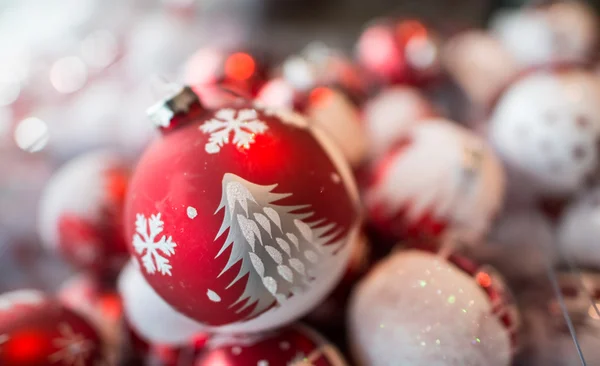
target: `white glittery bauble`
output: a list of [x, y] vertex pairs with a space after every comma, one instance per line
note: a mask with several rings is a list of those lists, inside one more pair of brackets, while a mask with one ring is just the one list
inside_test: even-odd
[[534, 278], [545, 273], [547, 264], [556, 262], [556, 256], [554, 232], [551, 224], [542, 213], [532, 210], [507, 211], [497, 220], [488, 237], [487, 243], [476, 248], [474, 254], [479, 261], [491, 264], [508, 278]]
[[587, 72], [575, 70], [567, 71], [539, 71], [526, 76], [511, 86], [499, 100], [491, 116], [489, 130], [489, 138], [509, 168], [514, 170], [526, 180], [541, 194], [556, 195], [573, 193], [584, 185], [588, 177], [598, 166], [597, 140], [600, 135], [600, 83], [595, 76]]
[[169, 345], [185, 345], [196, 335], [202, 332], [203, 326], [176, 311], [161, 298], [147, 283], [143, 276], [135, 266], [133, 262], [129, 262], [123, 270], [119, 278], [118, 287], [123, 300], [123, 305], [126, 319], [140, 337], [151, 343], [157, 343]]
[[380, 263], [359, 283], [351, 299], [349, 314], [349, 321], [351, 345], [359, 365], [380, 366], [416, 365], [439, 366], [457, 365], [466, 366], [509, 366], [511, 359], [511, 347], [508, 331], [492, 313], [492, 305], [488, 296], [472, 277], [442, 258], [430, 253], [415, 251], [407, 251], [394, 254]]
[[434, 114], [434, 108], [424, 96], [416, 89], [408, 87], [397, 86], [392, 88], [388, 88], [366, 103], [363, 117], [369, 145], [369, 158], [373, 159], [379, 157], [388, 150], [396, 143], [407, 135], [408, 131], [419, 122], [424, 119], [430, 117]]
[[560, 251], [569, 259], [579, 266], [593, 267], [600, 270], [600, 188], [597, 187], [592, 191], [580, 197], [569, 206], [561, 218], [558, 227], [558, 242]]
[[598, 21], [595, 15], [595, 11], [583, 2], [576, 1], [562, 2], [541, 8], [504, 12], [499, 14], [492, 21], [492, 32], [503, 44], [523, 67], [533, 65], [539, 65], [556, 62], [568, 62], [585, 61], [591, 56], [598, 39]]

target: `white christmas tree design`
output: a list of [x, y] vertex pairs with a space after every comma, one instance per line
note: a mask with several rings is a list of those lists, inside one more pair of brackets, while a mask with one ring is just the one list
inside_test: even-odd
[[135, 223], [136, 229], [136, 233], [133, 237], [133, 245], [137, 254], [141, 255], [141, 261], [147, 273], [152, 274], [158, 272], [163, 275], [167, 275], [171, 276], [171, 266], [170, 261], [165, 257], [169, 257], [175, 253], [176, 243], [172, 241], [172, 237], [163, 235], [158, 241], [156, 240], [158, 236], [163, 230], [164, 223], [161, 219], [161, 213], [151, 215], [148, 220], [143, 214], [137, 214]]
[[232, 143], [239, 148], [244, 148], [248, 149], [254, 141], [255, 135], [264, 133], [268, 128], [266, 124], [258, 119], [257, 111], [253, 109], [243, 109], [237, 112], [236, 110], [227, 108], [219, 110], [216, 114], [214, 118], [207, 121], [199, 127], [202, 132], [210, 135], [208, 143], [205, 146], [205, 150], [210, 154], [214, 154], [219, 152], [222, 146], [229, 143], [231, 133], [233, 133]]
[[312, 281], [319, 277], [323, 268], [324, 258], [332, 256], [346, 238], [332, 241], [340, 236], [344, 228], [338, 228], [324, 219], [308, 224], [303, 221], [311, 218], [313, 213], [294, 213], [299, 211], [306, 212], [311, 206], [282, 206], [274, 203], [292, 195], [272, 192], [278, 185], [257, 185], [228, 172], [222, 179], [222, 198], [217, 213], [224, 209], [224, 219], [216, 240], [229, 228], [228, 234], [223, 245], [217, 255], [218, 258], [227, 248], [232, 247], [228, 261], [220, 275], [229, 270], [233, 265], [241, 260], [242, 264], [238, 274], [229, 287], [248, 274], [248, 279], [243, 293], [232, 306], [243, 303], [238, 312], [255, 305], [254, 309], [248, 316], [256, 315], [267, 309], [275, 303], [280, 304], [296, 293], [305, 291]]
[[53, 345], [58, 348], [58, 351], [50, 355], [48, 359], [51, 363], [59, 363], [65, 366], [85, 366], [87, 360], [94, 347], [94, 343], [83, 335], [75, 332], [68, 323], [59, 323], [58, 330], [61, 336], [53, 340]]

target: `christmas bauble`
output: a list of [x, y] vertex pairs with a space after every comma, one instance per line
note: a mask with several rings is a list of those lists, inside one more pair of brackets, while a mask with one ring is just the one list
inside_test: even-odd
[[499, 40], [484, 31], [476, 30], [470, 30], [459, 34], [450, 38], [443, 48], [442, 59], [444, 66], [453, 78], [467, 94], [470, 100], [478, 106], [483, 107], [488, 105], [503, 87], [519, 70], [518, 66], [512, 55]]
[[95, 278], [86, 274], [80, 274], [63, 283], [58, 292], [57, 296], [59, 301], [68, 308], [80, 314], [90, 321], [100, 333], [107, 346], [107, 359], [111, 360], [115, 359], [122, 340], [122, 330], [120, 326], [123, 314], [121, 298], [112, 286], [107, 284], [98, 282]]
[[337, 349], [329, 342], [317, 333], [308, 327], [297, 324], [285, 328], [269, 332], [240, 336], [220, 335], [212, 337], [208, 342], [205, 350], [197, 359], [195, 366], [210, 366], [218, 364], [232, 366], [261, 366], [278, 365], [301, 366], [315, 365], [324, 366], [343, 366], [348, 365]]
[[581, 62], [587, 61], [592, 57], [598, 42], [598, 20], [593, 9], [583, 2], [579, 1], [571, 1], [567, 2], [557, 2], [552, 5], [500, 13], [492, 20], [492, 34], [498, 38], [522, 66], [539, 65], [555, 62]]
[[369, 158], [374, 159], [379, 157], [392, 148], [394, 144], [398, 142], [407, 135], [412, 127], [422, 120], [433, 117], [435, 114], [434, 108], [428, 100], [416, 89], [404, 86], [396, 86], [382, 91], [376, 96], [367, 102], [364, 108], [363, 115], [365, 128], [368, 139], [369, 151]]
[[358, 103], [363, 99], [366, 92], [366, 84], [360, 71], [342, 51], [329, 47], [321, 42], [314, 42], [305, 47], [301, 53], [288, 57], [283, 63], [281, 67], [282, 78], [287, 82], [296, 90], [306, 93], [317, 87], [327, 87], [339, 90], [351, 99], [353, 102]]
[[198, 50], [187, 60], [184, 68], [183, 75], [184, 82], [190, 85], [194, 88], [211, 85], [219, 85], [233, 90], [246, 96], [255, 96], [267, 79], [268, 69], [268, 61], [265, 56], [256, 52], [249, 52], [245, 50], [231, 51], [216, 48], [206, 47]]
[[446, 234], [452, 235], [454, 239], [467, 244], [474, 243], [485, 234], [493, 218], [501, 206], [504, 190], [504, 174], [499, 161], [484, 141], [467, 130], [447, 120], [436, 119], [425, 121], [413, 127], [409, 134], [375, 165], [371, 182], [365, 193], [365, 203], [372, 223], [382, 232], [394, 237], [407, 239], [436, 238]]
[[[126, 206], [126, 226], [131, 250], [147, 281], [166, 302], [182, 313], [207, 326], [219, 326], [241, 322], [233, 327], [238, 330], [256, 330], [273, 327], [291, 321], [307, 312], [330, 292], [342, 275], [352, 249], [352, 237], [357, 231], [357, 193], [350, 171], [343, 158], [323, 132], [309, 126], [300, 116], [274, 109], [261, 109], [244, 102], [213, 111], [202, 110], [188, 88], [159, 106], [154, 117], [162, 120], [165, 137], [150, 146], [140, 160], [132, 178]], [[178, 108], [183, 96], [192, 103], [187, 107], [198, 114], [180, 112], [173, 114], [172, 108]]]
[[48, 183], [40, 202], [39, 213], [39, 230], [41, 238], [48, 248], [58, 252], [73, 264], [81, 268], [103, 274], [116, 274], [127, 258], [127, 247], [123, 237], [122, 224], [122, 214], [128, 177], [128, 165], [119, 156], [107, 151], [99, 151], [80, 156], [59, 169]]
[[72, 311], [67, 309], [58, 302], [37, 291], [31, 290], [20, 290], [0, 295], [0, 364], [8, 366], [32, 366], [65, 365], [97, 366], [102, 364], [104, 360], [103, 344], [99, 334], [88, 322]]
[[381, 81], [387, 83], [398, 83], [421, 84], [431, 81], [439, 76], [440, 69], [439, 52], [439, 40], [433, 31], [417, 20], [385, 20], [376, 22], [365, 29], [358, 40], [356, 51], [358, 60], [366, 70]]
[[512, 349], [511, 338], [519, 324], [515, 306], [506, 301], [505, 290], [500, 280], [487, 270], [462, 268], [435, 254], [411, 250], [404, 252], [397, 252], [381, 262], [358, 284], [351, 299], [348, 322], [351, 346], [358, 365], [476, 365], [510, 366]]
[[595, 76], [585, 71], [570, 68], [566, 69], [539, 70], [529, 73], [512, 84], [501, 96], [493, 109], [490, 117], [489, 138], [508, 167], [527, 180], [537, 191], [538, 195], [563, 195], [572, 193], [583, 187], [595, 173], [599, 164], [596, 146], [600, 130], [600, 83]]
[[595, 189], [581, 196], [570, 204], [565, 212], [560, 219], [558, 226], [558, 243], [560, 251], [566, 259], [579, 266], [590, 267], [600, 270], [600, 254], [598, 248], [598, 244], [596, 239], [600, 233], [600, 221], [598, 220], [600, 213], [600, 187]]
[[315, 126], [325, 131], [337, 146], [350, 165], [353, 167], [359, 166], [365, 158], [367, 150], [367, 140], [365, 136], [363, 125], [358, 110], [345, 95], [338, 91], [322, 87], [311, 90], [309, 102], [306, 110], [306, 114]]
[[132, 261], [123, 270], [119, 279], [119, 291], [122, 297], [125, 315], [127, 322], [139, 336], [149, 343], [167, 345], [185, 345], [196, 335], [202, 332], [202, 325], [176, 311], [159, 296], [144, 278], [136, 262]]

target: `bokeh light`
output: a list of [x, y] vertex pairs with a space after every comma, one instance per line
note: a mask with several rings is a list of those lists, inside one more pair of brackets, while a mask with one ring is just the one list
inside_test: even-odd
[[36, 152], [42, 150], [47, 145], [49, 138], [49, 132], [47, 124], [42, 120], [36, 117], [30, 117], [20, 121], [14, 132], [14, 139], [18, 147], [29, 152]]
[[96, 68], [103, 68], [108, 66], [116, 59], [118, 51], [118, 44], [115, 36], [111, 32], [104, 30], [99, 30], [87, 36], [83, 41], [81, 45], [81, 54], [84, 61], [89, 65]]
[[71, 56], [60, 59], [53, 64], [50, 73], [50, 80], [53, 87], [60, 93], [71, 93], [78, 90], [83, 87], [87, 79], [87, 68], [84, 62], [78, 57]]

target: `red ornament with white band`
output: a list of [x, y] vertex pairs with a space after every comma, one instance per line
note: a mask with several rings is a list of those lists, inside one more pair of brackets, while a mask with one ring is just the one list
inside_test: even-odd
[[20, 290], [0, 295], [0, 363], [4, 366], [36, 366], [59, 365], [100, 366], [105, 362], [104, 345], [100, 335], [93, 326], [74, 312], [68, 309], [55, 300], [38, 291], [32, 290]]
[[486, 233], [503, 200], [504, 188], [504, 173], [500, 162], [486, 143], [471, 132], [447, 120], [436, 119], [424, 121], [413, 128], [399, 144], [385, 155], [374, 168], [371, 182], [365, 192], [365, 202], [372, 224], [383, 233], [398, 239], [409, 239], [438, 238], [449, 234], [453, 239], [466, 244], [474, 244]]
[[357, 192], [349, 169], [341, 155], [322, 132], [309, 126], [301, 116], [289, 111], [256, 107], [244, 101], [216, 110], [205, 110], [191, 89], [185, 87], [176, 95], [155, 107], [151, 117], [165, 132], [164, 137], [147, 148], [132, 177], [125, 213], [127, 236], [130, 240], [130, 250], [151, 287], [174, 309], [209, 327], [231, 326], [219, 330], [253, 331], [280, 326], [305, 314], [330, 292], [342, 276], [352, 250], [353, 236], [358, 233]]

